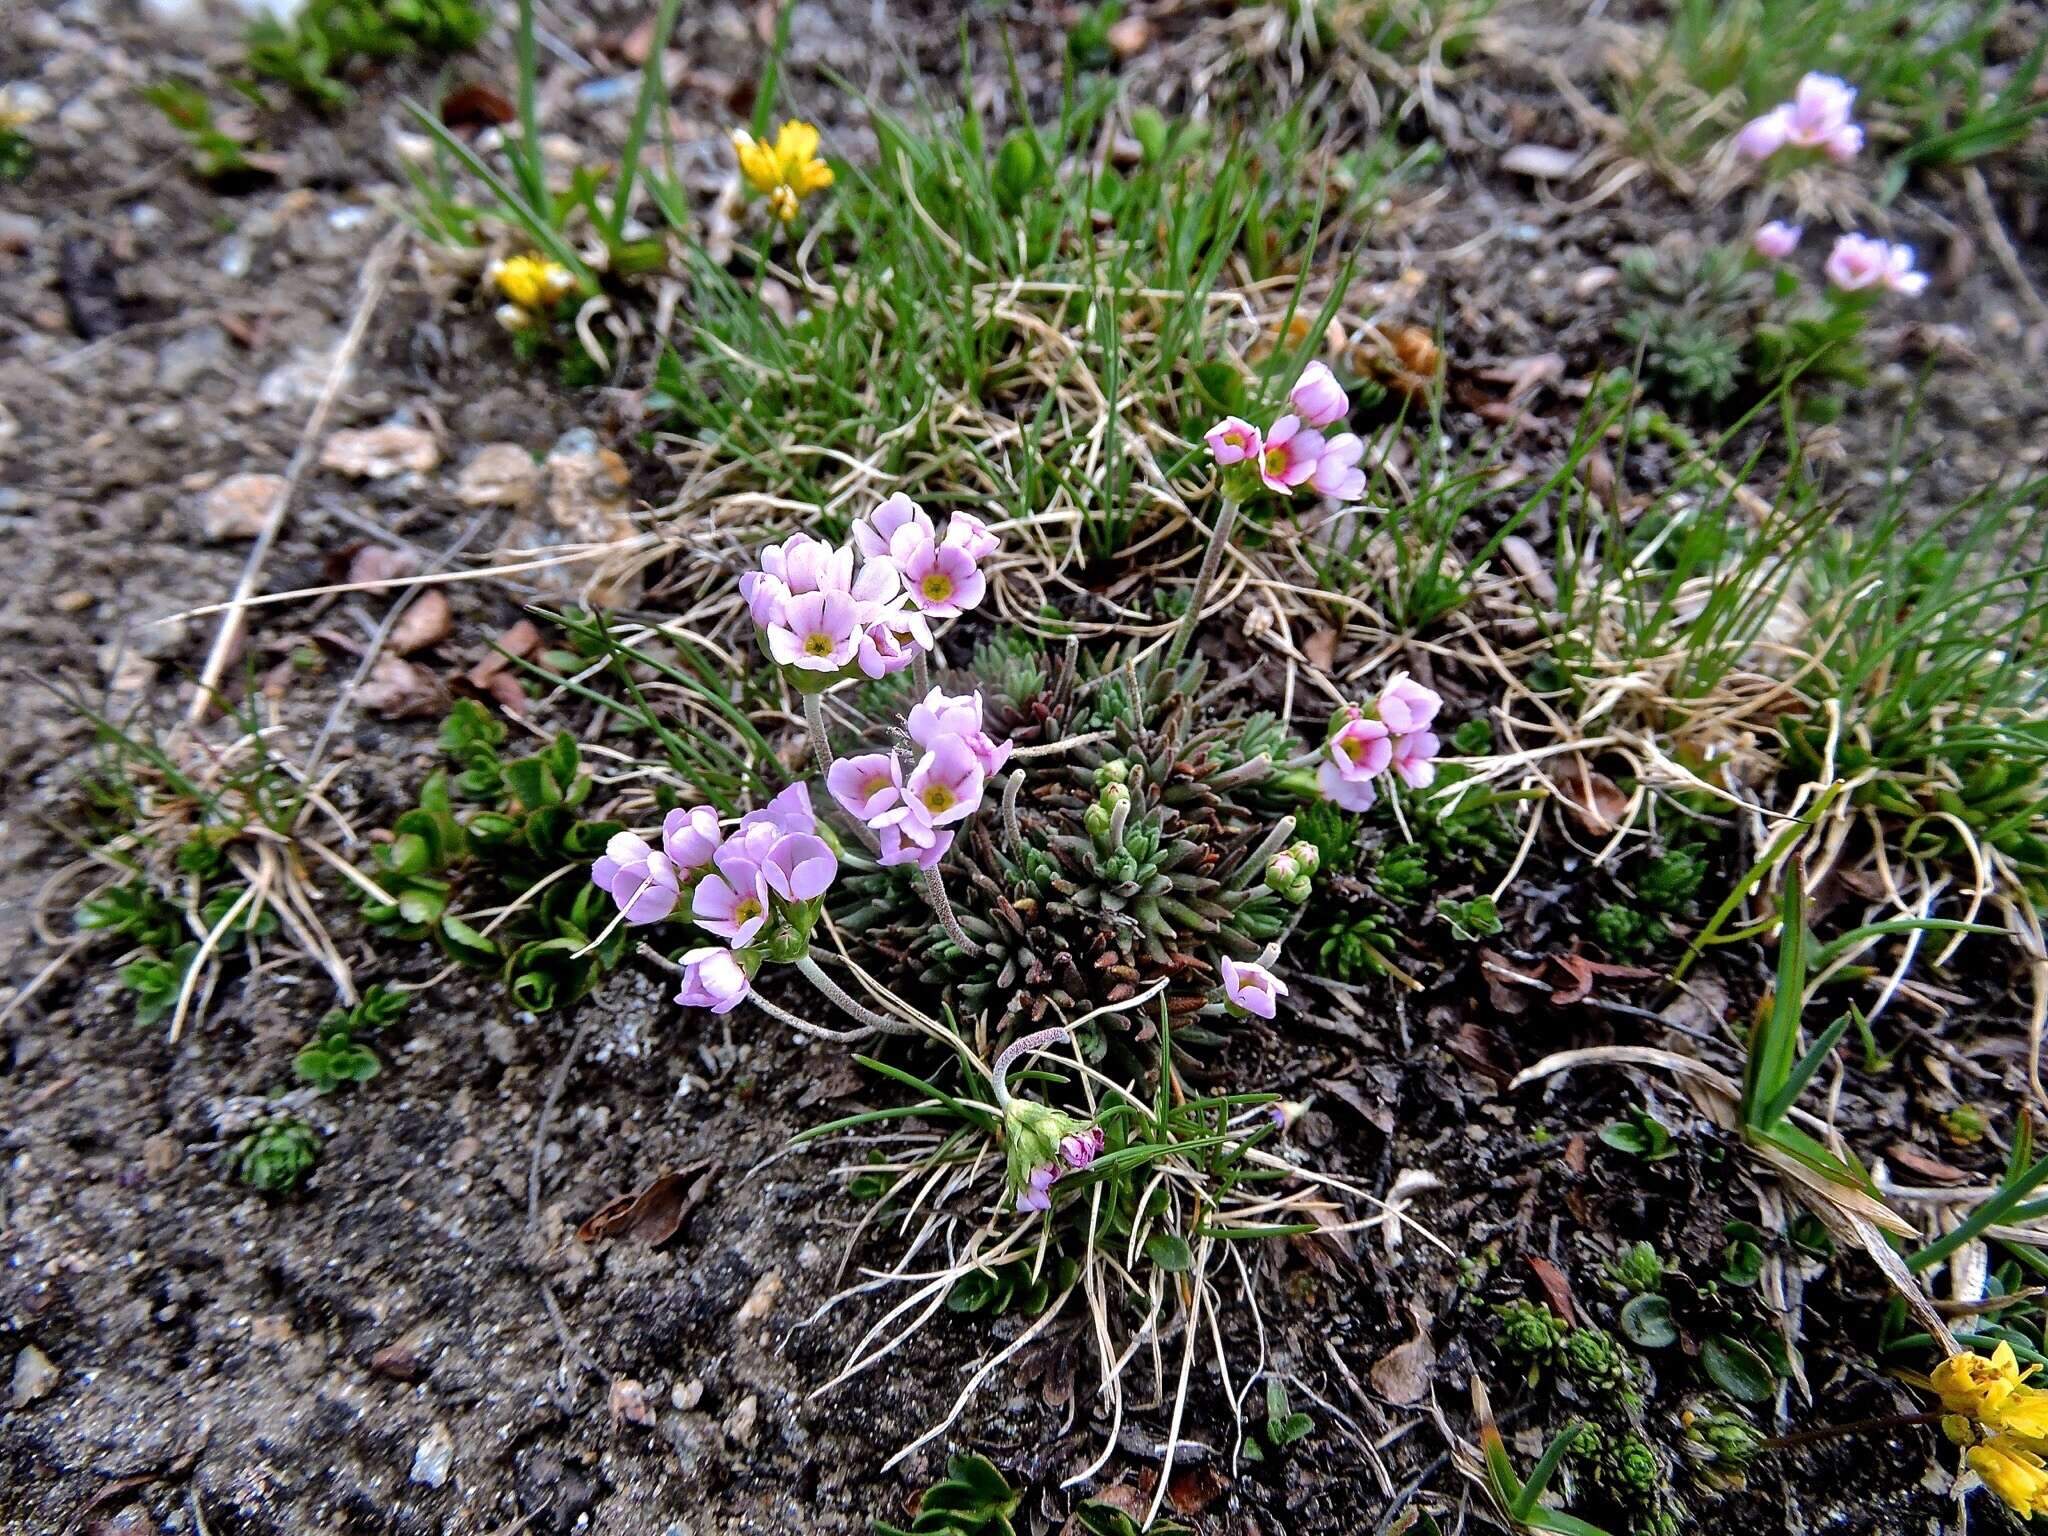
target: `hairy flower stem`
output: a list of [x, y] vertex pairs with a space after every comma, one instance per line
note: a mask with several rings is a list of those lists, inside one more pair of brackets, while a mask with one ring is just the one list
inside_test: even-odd
[[1006, 1081], [1008, 1071], [1019, 1057], [1071, 1039], [1070, 1031], [1060, 1026], [1053, 1026], [1022, 1037], [1012, 1043], [996, 1058], [991, 1070], [991, 1083], [994, 1100], [998, 1108], [1005, 1108], [1011, 1100]]
[[920, 872], [920, 880], [926, 899], [950, 940], [968, 956], [980, 956], [983, 947], [967, 935], [960, 925], [943, 885], [942, 879], [936, 868]]
[[810, 1022], [755, 992], [749, 994], [749, 1000], [763, 1012], [784, 1025], [812, 1038], [844, 1043], [857, 1042], [868, 1038], [879, 1031], [880, 1025], [869, 1025], [857, 1030], [833, 1030]]
[[1001, 817], [1007, 843], [1012, 852], [1020, 852], [1024, 846], [1018, 810], [1018, 802], [1024, 778], [1022, 770], [1013, 770], [1006, 778], [1001, 805]]
[[828, 778], [833, 759], [829, 745], [822, 693], [807, 693], [803, 695], [805, 717], [814, 758], [821, 781]]
[[[906, 1034], [915, 1032], [915, 1026], [892, 1018], [868, 1007], [852, 997], [809, 956], [805, 955], [795, 962], [797, 970], [831, 1003], [872, 1030], [888, 1033]], [[761, 1000], [756, 992], [755, 1001]]]
[[1164, 668], [1169, 671], [1176, 668], [1185, 655], [1201, 616], [1235, 523], [1240, 504], [1226, 494], [1215, 523], [1210, 542], [1206, 549], [1187, 608], [1164, 658]]
[[931, 691], [930, 672], [925, 653], [922, 649], [913, 649], [912, 656], [913, 684], [917, 700], [921, 702]]

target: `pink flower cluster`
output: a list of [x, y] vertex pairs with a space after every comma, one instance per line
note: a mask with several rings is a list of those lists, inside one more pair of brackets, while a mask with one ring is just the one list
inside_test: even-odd
[[1818, 152], [1839, 163], [1853, 159], [1863, 146], [1865, 133], [1851, 119], [1857, 91], [1838, 78], [1818, 73], [1807, 73], [1799, 83], [1793, 99], [1752, 120], [1736, 135], [1736, 150], [1746, 158], [1760, 162], [1787, 148]]
[[1031, 1169], [1016, 1197], [1016, 1210], [1020, 1213], [1049, 1211], [1051, 1204], [1051, 1188], [1065, 1173], [1085, 1171], [1100, 1153], [1105, 1143], [1105, 1134], [1099, 1126], [1092, 1124], [1061, 1138], [1058, 1143], [1056, 1159], [1039, 1165]]
[[935, 687], [910, 711], [905, 724], [911, 742], [922, 754], [906, 775], [901, 758], [893, 750], [838, 758], [829, 769], [827, 787], [841, 808], [876, 834], [882, 865], [914, 863], [921, 869], [933, 869], [951, 846], [956, 827], [980, 807], [988, 780], [1005, 766], [1012, 744], [994, 741], [985, 730], [981, 693], [951, 697]]
[[1884, 289], [1908, 297], [1920, 295], [1929, 283], [1926, 275], [1915, 269], [1915, 252], [1910, 245], [1889, 243], [1882, 239], [1851, 232], [1838, 237], [1823, 267], [1828, 280], [1844, 292]]
[[1307, 484], [1323, 496], [1350, 503], [1362, 497], [1366, 482], [1364, 472], [1357, 467], [1364, 451], [1360, 438], [1346, 431], [1327, 436], [1320, 430], [1343, 422], [1350, 413], [1349, 397], [1325, 363], [1311, 362], [1289, 392], [1290, 410], [1264, 431], [1238, 417], [1227, 417], [1204, 435], [1217, 466], [1226, 469], [1242, 464], [1249, 466], [1268, 489], [1290, 497], [1296, 487]]
[[1377, 802], [1374, 780], [1390, 768], [1412, 788], [1425, 788], [1435, 780], [1435, 760], [1440, 750], [1440, 739], [1429, 729], [1442, 705], [1439, 694], [1405, 676], [1396, 676], [1368, 709], [1347, 705], [1333, 718], [1333, 727], [1318, 768], [1317, 783], [1326, 798], [1346, 810], [1363, 813]]
[[742, 953], [754, 947], [771, 919], [782, 916], [807, 932], [819, 902], [837, 875], [837, 857], [817, 833], [807, 785], [797, 784], [782, 792], [767, 806], [747, 814], [728, 835], [710, 807], [672, 810], [664, 820], [659, 849], [629, 831], [615, 835], [591, 870], [592, 881], [614, 898], [627, 924], [637, 926], [668, 918], [688, 895], [690, 914], [699, 926], [725, 941], [725, 947], [704, 946], [683, 955], [684, 977], [676, 1002], [724, 1013], [737, 1006], [749, 990], [751, 969]]
[[915, 652], [933, 648], [930, 620], [957, 616], [982, 602], [987, 584], [979, 564], [998, 548], [997, 538], [972, 514], [954, 513], [941, 538], [928, 515], [899, 492], [854, 525], [854, 543], [836, 547], [803, 532], [762, 550], [760, 569], [742, 575], [739, 588], [775, 662], [798, 673], [817, 674], [819, 685], [856, 672], [876, 679], [908, 666]]

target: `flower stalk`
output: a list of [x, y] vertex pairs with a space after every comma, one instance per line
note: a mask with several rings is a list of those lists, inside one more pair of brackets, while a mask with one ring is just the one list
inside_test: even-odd
[[1200, 567], [1189, 603], [1166, 654], [1164, 665], [1170, 672], [1183, 659], [1197, 627], [1235, 524], [1240, 504], [1237, 498], [1226, 493]]
[[902, 1034], [915, 1032], [915, 1026], [892, 1018], [866, 1006], [854, 998], [824, 971], [811, 956], [805, 955], [795, 962], [796, 969], [832, 1004], [873, 1031]]

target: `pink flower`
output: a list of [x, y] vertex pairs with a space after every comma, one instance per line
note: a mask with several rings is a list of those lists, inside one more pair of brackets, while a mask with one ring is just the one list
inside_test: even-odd
[[1318, 359], [1309, 363], [1289, 393], [1289, 401], [1300, 418], [1310, 426], [1321, 428], [1348, 417], [1350, 406], [1347, 394], [1326, 365]]
[[985, 731], [983, 704], [980, 691], [967, 695], [950, 696], [935, 688], [908, 713], [906, 730], [914, 744], [929, 751], [944, 737], [956, 737], [966, 743], [982, 767], [984, 774], [992, 776], [1003, 768], [1014, 748], [1011, 742], [996, 743]]
[[664, 819], [662, 829], [663, 850], [680, 875], [686, 877], [708, 866], [724, 840], [716, 811], [705, 805], [692, 808], [671, 810]]
[[1442, 699], [1436, 692], [1403, 674], [1392, 679], [1381, 693], [1376, 704], [1377, 716], [1390, 732], [1402, 734], [1426, 730], [1442, 707]]
[[1019, 1191], [1016, 1201], [1016, 1208], [1019, 1213], [1044, 1212], [1051, 1208], [1050, 1189], [1060, 1176], [1058, 1164], [1047, 1164], [1031, 1170], [1025, 1188]]
[[894, 753], [873, 753], [840, 758], [833, 762], [827, 777], [828, 790], [846, 813], [865, 824], [901, 801], [903, 783], [900, 764]]
[[1857, 92], [1839, 78], [1812, 72], [1801, 79], [1792, 100], [1750, 121], [1735, 137], [1736, 152], [1751, 160], [1763, 161], [1786, 147], [1820, 152], [1841, 163], [1851, 159], [1863, 148], [1864, 131], [1850, 120]]
[[1795, 147], [1822, 151], [1839, 162], [1852, 158], [1862, 146], [1863, 132], [1849, 120], [1858, 92], [1838, 78], [1818, 73], [1807, 73], [1798, 84], [1793, 101], [1786, 106], [1786, 142]]
[[878, 842], [878, 860], [883, 867], [911, 864], [922, 870], [935, 869], [952, 845], [955, 835], [952, 829], [923, 827], [907, 816], [891, 821], [887, 819], [892, 813], [885, 813], [873, 826]]
[[1910, 245], [1890, 243], [1853, 232], [1838, 237], [1823, 268], [1830, 282], [1847, 293], [1881, 287], [1906, 296], [1917, 296], [1925, 290], [1928, 277], [1915, 269], [1915, 253]]
[[910, 773], [905, 788], [905, 818], [926, 828], [938, 828], [964, 819], [979, 807], [985, 783], [985, 772], [969, 744], [956, 735], [939, 737]]
[[779, 664], [812, 671], [836, 672], [856, 657], [861, 637], [859, 604], [845, 591], [812, 591], [786, 598], [781, 605], [781, 612], [767, 630], [770, 654]]
[[916, 607], [928, 618], [954, 617], [979, 605], [986, 591], [986, 582], [971, 555], [957, 545], [935, 544], [927, 530], [907, 526], [899, 530], [891, 544], [890, 557]]
[[1327, 439], [1312, 475], [1313, 488], [1320, 494], [1342, 502], [1355, 502], [1363, 496], [1366, 484], [1365, 472], [1355, 467], [1362, 455], [1364, 444], [1355, 434], [1344, 433]]
[[1266, 435], [1259, 461], [1261, 480], [1272, 490], [1287, 494], [1312, 476], [1324, 445], [1320, 433], [1305, 427], [1297, 416], [1290, 414], [1280, 418]]
[[1354, 713], [1330, 738], [1327, 748], [1330, 760], [1346, 778], [1369, 779], [1383, 772], [1389, 764], [1392, 750], [1389, 727], [1382, 721]]
[[1786, 144], [1791, 115], [1789, 107], [1779, 106], [1747, 123], [1737, 134], [1734, 142], [1737, 152], [1745, 158], [1759, 162], [1768, 159]]
[[1393, 744], [1390, 766], [1409, 787], [1417, 789], [1425, 788], [1434, 782], [1437, 767], [1434, 761], [1440, 750], [1440, 740], [1435, 734], [1425, 730], [1395, 737]]
[[915, 609], [894, 605], [878, 605], [872, 610], [875, 616], [863, 630], [859, 643], [857, 661], [861, 671], [870, 678], [878, 678], [898, 672], [911, 663], [918, 652], [932, 650], [934, 642], [930, 627], [924, 616]]
[[947, 546], [961, 550], [972, 560], [978, 562], [994, 554], [1000, 546], [1000, 541], [980, 518], [968, 512], [955, 512], [950, 516], [943, 542]]
[[1325, 798], [1342, 809], [1358, 813], [1369, 811], [1377, 802], [1377, 793], [1370, 778], [1346, 776], [1334, 761], [1327, 758], [1319, 764], [1317, 776], [1318, 786]]
[[689, 951], [682, 958], [684, 974], [675, 1002], [682, 1006], [708, 1008], [719, 1015], [730, 1012], [748, 995], [750, 984], [748, 975], [730, 950], [716, 947], [704, 947]]
[[761, 875], [771, 893], [788, 903], [808, 902], [822, 896], [836, 875], [837, 863], [831, 848], [821, 839], [809, 833], [792, 833], [779, 838], [760, 865]]
[[1761, 258], [1774, 261], [1783, 260], [1798, 247], [1803, 231], [1801, 226], [1774, 220], [1761, 226], [1752, 236], [1752, 249]]
[[1086, 1171], [1100, 1153], [1105, 1143], [1105, 1134], [1098, 1125], [1090, 1125], [1085, 1130], [1063, 1137], [1058, 1144], [1059, 1156], [1071, 1172]]
[[714, 869], [697, 885], [692, 902], [692, 915], [702, 928], [727, 940], [735, 948], [745, 947], [762, 928], [768, 915], [768, 885], [759, 865], [728, 843], [715, 861]]
[[742, 834], [764, 824], [784, 834], [816, 833], [816, 822], [807, 782], [798, 781], [780, 792], [765, 806], [749, 812], [741, 818], [737, 828]]
[[865, 559], [874, 560], [887, 556], [894, 536], [904, 527], [917, 527], [928, 540], [935, 536], [931, 519], [917, 504], [899, 491], [889, 497], [864, 518], [855, 521], [851, 530], [855, 546]]
[[1276, 1015], [1278, 997], [1287, 994], [1287, 986], [1258, 963], [1239, 964], [1226, 955], [1221, 961], [1224, 994], [1231, 1012], [1254, 1015], [1271, 1021]]
[[1228, 467], [1247, 460], [1257, 460], [1263, 451], [1262, 437], [1257, 427], [1235, 416], [1220, 421], [1207, 431], [1205, 439], [1218, 467]]
[[681, 897], [678, 872], [666, 854], [651, 847], [644, 839], [628, 831], [620, 831], [608, 841], [605, 854], [593, 863], [591, 881], [610, 895], [631, 927], [660, 921], [670, 915]]

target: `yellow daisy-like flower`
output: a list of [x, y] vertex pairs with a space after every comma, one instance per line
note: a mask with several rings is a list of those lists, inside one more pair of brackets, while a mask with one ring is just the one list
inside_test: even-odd
[[566, 267], [535, 254], [525, 254], [493, 262], [486, 268], [485, 277], [510, 303], [531, 313], [548, 309], [575, 287], [575, 278]]
[[1990, 1423], [2022, 1385], [2031, 1371], [2022, 1372], [2010, 1344], [2000, 1342], [1990, 1357], [1967, 1351], [1951, 1356], [1936, 1366], [1929, 1378], [1946, 1411]]
[[794, 220], [802, 199], [833, 184], [834, 172], [817, 154], [821, 139], [817, 127], [793, 119], [782, 124], [772, 143], [757, 139], [745, 130], [734, 130], [731, 140], [742, 175], [756, 191], [767, 197], [776, 216], [785, 223]]
[[1970, 1466], [1990, 1489], [2022, 1518], [2048, 1513], [2048, 1467], [2041, 1456], [2012, 1436], [2001, 1434], [1969, 1450], [1967, 1457]]

